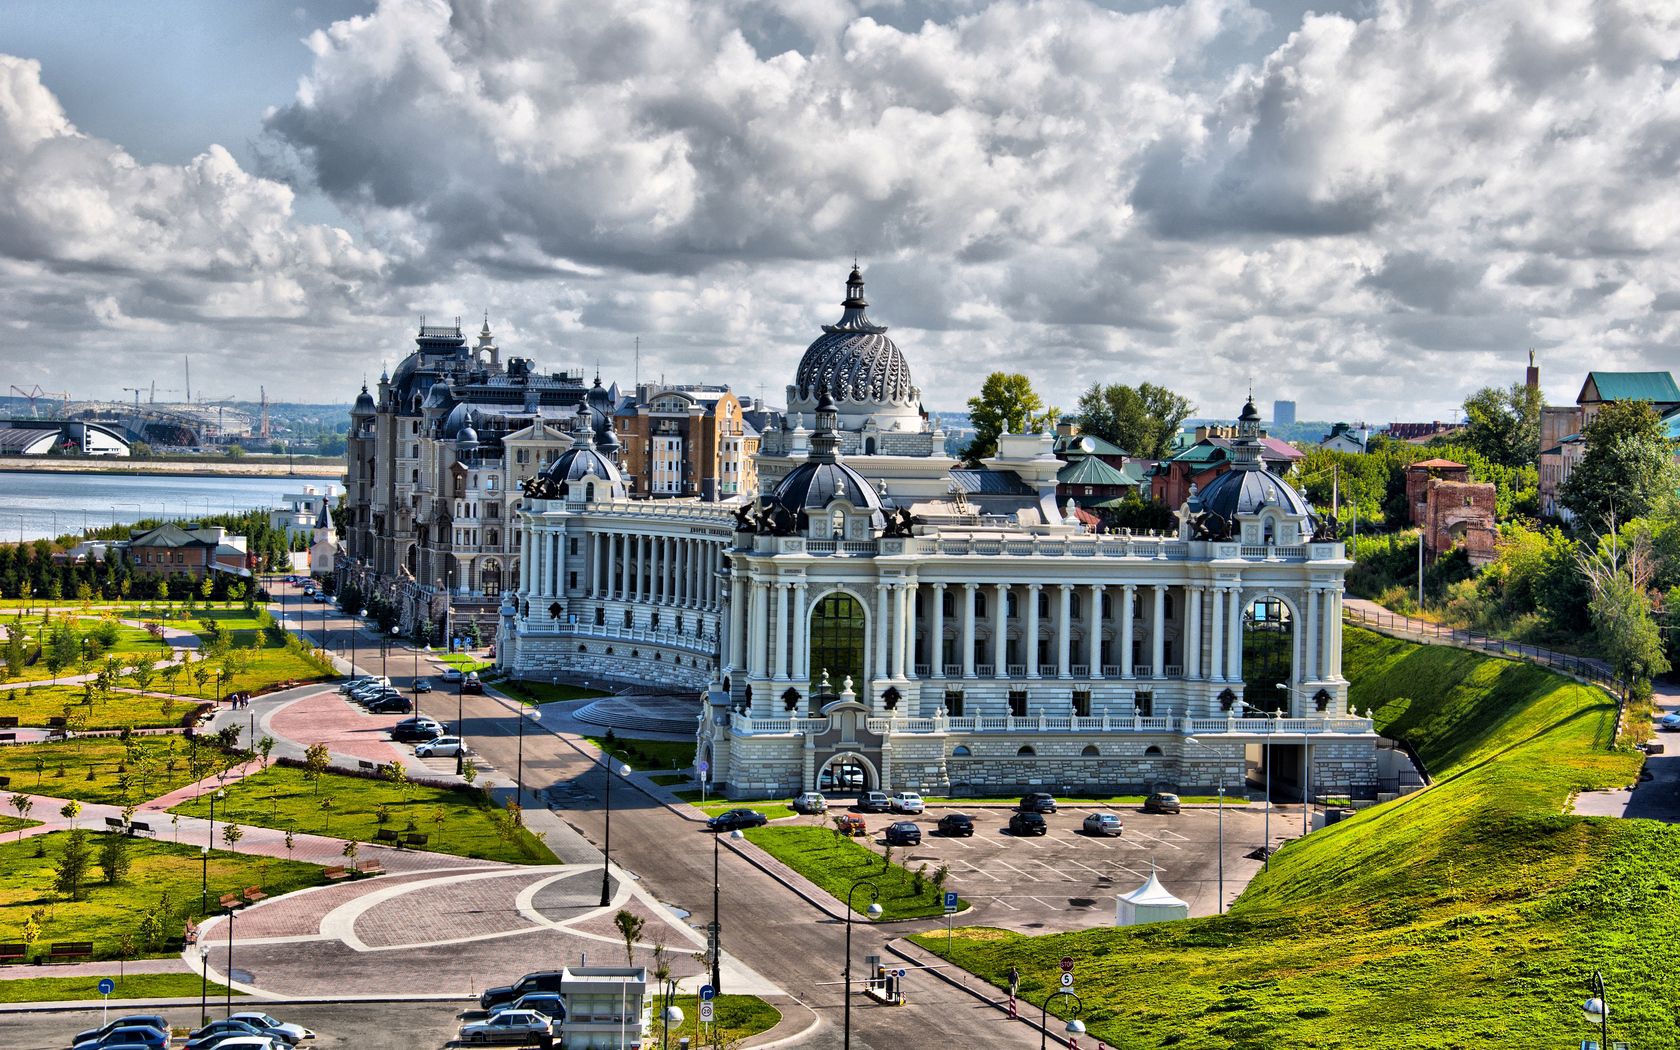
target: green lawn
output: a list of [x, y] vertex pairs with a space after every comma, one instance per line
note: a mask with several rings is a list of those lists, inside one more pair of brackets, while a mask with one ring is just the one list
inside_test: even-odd
[[[912, 873], [897, 863], [884, 867], [883, 856], [847, 838], [838, 837], [831, 829], [803, 826], [749, 828], [745, 833], [747, 839], [843, 902], [857, 880], [867, 878], [877, 887], [884, 920], [943, 915], [941, 896], [927, 880], [919, 893], [915, 892]], [[860, 915], [870, 902], [867, 888], [857, 892], [852, 901]]]
[[[219, 695], [245, 691], [262, 692], [284, 682], [305, 682], [331, 679], [337, 676], [300, 649], [290, 648], [262, 630], [260, 610], [250, 611], [237, 607], [233, 609], [198, 610], [193, 618], [164, 621], [165, 625], [193, 632], [203, 637], [205, 630], [202, 620], [212, 620], [229, 632], [232, 649], [240, 651], [248, 666], [225, 683], [211, 679], [201, 686], [190, 673], [182, 675], [175, 685], [175, 691], [183, 695], [212, 699]], [[209, 669], [218, 670], [224, 661], [212, 657], [206, 661]], [[195, 663], [206, 654], [195, 654]]]
[[[94, 692], [92, 704], [85, 703], [88, 694], [82, 685], [38, 685], [31, 688], [0, 691], [0, 715], [15, 715], [25, 726], [45, 726], [49, 718], [66, 716], [65, 708], [70, 707], [70, 717], [85, 717], [85, 729], [176, 727], [199, 701], [158, 692], [164, 685], [160, 678], [152, 683], [148, 696], [114, 690], [102, 699]], [[177, 688], [192, 689], [184, 682], [177, 682]], [[126, 688], [134, 688], [126, 679], [120, 684]]]
[[[1680, 829], [1651, 822], [1573, 817], [1561, 812], [1574, 789], [1625, 784], [1639, 764], [1638, 755], [1608, 748], [1615, 705], [1605, 693], [1531, 666], [1442, 647], [1420, 647], [1349, 628], [1344, 653], [1355, 707], [1374, 710], [1379, 729], [1410, 738], [1437, 780], [1434, 787], [1362, 813], [1283, 848], [1225, 916], [1123, 930], [1103, 929], [1036, 937], [988, 928], [958, 931], [954, 961], [1001, 987], [1010, 964], [1020, 966], [1022, 994], [1035, 1003], [1055, 987], [1060, 956], [1071, 955], [1092, 1038], [1125, 1050], [1166, 1045], [1188, 1048], [1442, 1048], [1574, 1046], [1590, 1034], [1578, 1010], [1592, 968], [1602, 968], [1613, 992], [1611, 1036], [1639, 1047], [1672, 1045], [1672, 954], [1680, 920]], [[916, 940], [943, 955], [943, 933]]]
[[[115, 981], [116, 989], [109, 998], [109, 1002], [143, 999], [188, 998], [199, 996], [204, 988], [201, 976], [190, 973], [138, 973], [120, 977], [114, 967], [110, 973], [97, 976], [23, 978], [0, 980], [0, 1002], [21, 1003], [88, 1000], [102, 1001], [97, 985], [104, 976]], [[229, 989], [216, 982], [209, 982], [207, 993], [210, 999], [226, 998]], [[245, 994], [236, 990], [232, 996], [239, 998]]]
[[[769, 1030], [779, 1023], [781, 1015], [777, 1009], [756, 996], [738, 995], [719, 995], [714, 998], [714, 1029], [721, 1036], [722, 1046], [736, 1046], [739, 1041]], [[693, 996], [679, 995], [674, 1003], [683, 1010], [684, 1022], [669, 1028], [669, 1046], [675, 1048], [682, 1037], [689, 1037], [691, 1046], [698, 1048], [710, 1045], [709, 1032], [707, 1041], [700, 1040], [698, 1029], [698, 1004]], [[656, 1004], [649, 1046], [665, 1035], [666, 1028], [660, 1018], [663, 1007]]]
[[0, 775], [11, 776], [11, 790], [98, 803], [123, 804], [151, 799], [215, 772], [232, 757], [206, 743], [200, 743], [198, 776], [194, 777], [193, 745], [181, 735], [135, 736], [126, 742], [114, 737], [79, 738], [66, 741], [0, 748]]
[[572, 685], [543, 683], [531, 681], [503, 680], [495, 683], [495, 689], [511, 698], [533, 705], [597, 698], [611, 694]]
[[470, 672], [482, 672], [495, 666], [495, 661], [478, 657], [465, 653], [440, 653], [431, 655], [430, 659], [460, 669], [463, 673]]
[[686, 770], [693, 766], [697, 748], [693, 741], [673, 741], [615, 737], [610, 743], [605, 737], [589, 736], [588, 740], [598, 748], [629, 764], [635, 769], [642, 771], [681, 769]]
[[[177, 845], [163, 839], [127, 838], [132, 865], [123, 883], [106, 885], [97, 863], [90, 865], [86, 898], [76, 902], [54, 890], [55, 873], [69, 832], [63, 831], [0, 845], [0, 935], [8, 942], [24, 941], [23, 930], [31, 915], [37, 915], [40, 931], [35, 950], [44, 953], [52, 942], [93, 941], [98, 958], [117, 958], [124, 935], [134, 937], [136, 957], [169, 955], [169, 940], [180, 941], [187, 918], [201, 918], [201, 881], [204, 869], [198, 845]], [[208, 886], [210, 908], [214, 910], [221, 895], [258, 884], [272, 896], [320, 883], [320, 868], [314, 865], [216, 850], [209, 853]], [[157, 915], [159, 939], [147, 946], [142, 931], [142, 921], [149, 912]], [[104, 833], [89, 831], [86, 836], [96, 862]]]
[[[495, 808], [481, 790], [460, 788], [450, 789], [410, 785], [405, 789], [392, 783], [326, 773], [317, 785], [306, 781], [302, 769], [276, 765], [227, 786], [228, 797], [217, 805], [217, 819], [230, 819], [241, 824], [298, 831], [371, 843], [381, 826], [377, 820], [378, 806], [388, 806], [389, 820], [383, 827], [403, 834], [412, 820], [416, 831], [430, 836], [426, 847], [429, 851], [515, 863], [553, 864], [557, 859], [542, 841], [521, 827], [511, 842], [499, 836], [492, 815]], [[172, 812], [208, 817], [208, 798], [179, 804]], [[332, 800], [331, 809], [321, 809], [321, 800]]]
[[697, 789], [685, 789], [674, 792], [678, 797], [711, 816], [736, 808], [748, 808], [756, 810], [772, 820], [795, 815], [794, 811], [789, 804], [763, 801], [741, 802], [718, 797], [715, 793], [709, 795], [706, 802], [701, 802], [701, 792]]
[[22, 819], [12, 816], [0, 815], [0, 835], [10, 832], [14, 832], [38, 825], [43, 821], [31, 819]]
[[[56, 675], [50, 671], [44, 656], [24, 668], [16, 678], [5, 678], [4, 665], [0, 665], [0, 679], [12, 681], [49, 682], [79, 675], [98, 673], [107, 657], [113, 657], [126, 667], [144, 659], [155, 662], [168, 656], [171, 651], [141, 628], [119, 623], [115, 625], [115, 644], [86, 659], [73, 662], [59, 669]], [[31, 650], [40, 644], [44, 629], [39, 616], [21, 619], [14, 617], [0, 617], [0, 625], [8, 630], [21, 627]], [[53, 622], [69, 619], [78, 634], [84, 636], [102, 620], [98, 615], [76, 615], [68, 617], [60, 613], [54, 613]]]

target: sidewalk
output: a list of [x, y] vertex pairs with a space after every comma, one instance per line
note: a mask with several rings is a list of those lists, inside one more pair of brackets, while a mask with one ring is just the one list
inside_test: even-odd
[[1620, 686], [1613, 670], [1605, 661], [1577, 656], [1529, 644], [1491, 637], [1466, 629], [1450, 627], [1397, 614], [1367, 599], [1346, 596], [1342, 599], [1347, 622], [1390, 636], [1412, 641], [1453, 646], [1494, 656], [1525, 661], [1575, 676], [1615, 692]]

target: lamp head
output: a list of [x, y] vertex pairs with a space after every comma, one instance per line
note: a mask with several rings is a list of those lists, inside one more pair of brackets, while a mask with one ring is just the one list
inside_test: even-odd
[[1075, 1018], [1068, 1021], [1065, 1027], [1066, 1033], [1071, 1036], [1076, 1036], [1086, 1034], [1086, 1026], [1080, 1019]]
[[214, 793], [214, 797], [218, 799], [226, 799], [226, 793], [225, 789], [218, 788], [218, 790]]
[[738, 828], [732, 830], [730, 833], [730, 837], [736, 840], [740, 840], [744, 839], [744, 832]]
[[884, 911], [879, 904], [872, 902], [866, 910], [867, 917], [872, 920], [880, 918]]
[[680, 1007], [673, 1004], [665, 1009], [664, 1014], [664, 1020], [673, 1024], [681, 1024], [684, 1019], [684, 1014]]
[[199, 945], [199, 953], [202, 960], [207, 960], [210, 952], [210, 944], [201, 942]]
[[1185, 738], [1185, 743], [1192, 746], [1200, 746], [1200, 741], [1193, 736]]
[[621, 777], [627, 777], [632, 772], [632, 768], [627, 764], [621, 764], [616, 771]]
[[1595, 996], [1587, 1000], [1582, 1006], [1583, 1011], [1588, 1021], [1592, 1023], [1599, 1023], [1607, 1017], [1607, 1006], [1601, 998]]

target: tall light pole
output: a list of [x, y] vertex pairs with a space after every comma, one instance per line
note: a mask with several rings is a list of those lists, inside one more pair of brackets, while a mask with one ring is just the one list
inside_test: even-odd
[[[1223, 820], [1225, 790], [1223, 769], [1220, 770], [1218, 784], [1218, 885], [1219, 913], [1223, 914], [1225, 907], [1224, 863], [1225, 858]], [[1202, 749], [1212, 754], [1219, 755], [1217, 750], [1202, 743], [1194, 737], [1186, 737], [1185, 743]]]
[[1591, 978], [1591, 988], [1594, 994], [1581, 1006], [1589, 1023], [1597, 1022], [1601, 1028], [1600, 1050], [1610, 1050], [1607, 1025], [1608, 1011], [1607, 995], [1601, 971], [1595, 970]]
[[1083, 1010], [1082, 1000], [1076, 993], [1066, 989], [1058, 989], [1045, 999], [1041, 1007], [1041, 1050], [1047, 1050], [1047, 1030], [1048, 1004], [1052, 999], [1065, 996], [1073, 999], [1075, 1003], [1074, 1015], [1066, 1022], [1065, 1031], [1072, 1038], [1086, 1033], [1086, 1027], [1078, 1016]]
[[203, 871], [201, 891], [201, 910], [207, 910], [207, 866], [209, 851], [213, 848], [215, 808], [216, 800], [226, 798], [225, 789], [219, 788], [211, 795], [210, 802], [209, 831], [207, 843], [202, 852], [203, 862]]
[[234, 908], [231, 904], [226, 908], [228, 927], [227, 958], [227, 971], [225, 975], [226, 1001], [225, 1017], [231, 1018], [231, 1000], [233, 977]]
[[[414, 698], [414, 716], [419, 717], [421, 713], [421, 705], [419, 685], [420, 678], [419, 673], [420, 648], [416, 645], [413, 649], [413, 663], [414, 667], [412, 683]], [[427, 654], [431, 653], [429, 643], [426, 647]]]
[[[522, 807], [524, 794], [522, 768], [523, 764], [523, 741], [527, 717], [533, 717], [540, 722], [542, 716], [541, 707], [529, 712], [521, 701], [518, 711], [519, 724], [517, 757], [516, 762], [516, 785], [517, 793], [516, 800]], [[609, 781], [608, 795], [610, 811], [610, 782]], [[610, 812], [609, 813], [609, 834], [610, 832]]]
[[853, 919], [855, 914], [852, 897], [859, 888], [868, 886], [871, 896], [871, 902], [866, 913], [869, 919], [873, 920], [881, 917], [882, 909], [878, 903], [879, 892], [875, 884], [867, 879], [855, 882], [848, 892], [845, 939], [844, 993], [843, 1026], [843, 1049], [850, 1050], [850, 1020], [852, 989], [852, 959], [851, 940]]
[[207, 943], [201, 941], [199, 948], [201, 967], [201, 1028], [208, 1023], [207, 1012], [207, 980], [208, 958], [211, 946]]
[[[354, 677], [357, 655], [357, 639], [361, 625], [358, 621], [357, 614], [352, 612], [351, 638], [352, 644], [351, 672]], [[359, 613], [360, 619], [365, 619], [369, 614], [369, 610], [364, 607]]]
[[457, 750], [456, 775], [461, 776], [464, 772], [464, 752], [465, 748], [464, 727], [464, 685], [465, 675], [463, 671], [457, 679], [457, 694], [458, 706], [456, 732], [458, 740]]
[[[721, 950], [720, 884], [719, 875], [719, 840], [723, 834], [720, 830], [714, 834], [714, 858], [713, 917], [711, 925], [711, 981], [715, 994], [721, 994], [720, 964]], [[729, 833], [732, 838], [739, 840], [745, 837], [738, 827]]]
[[669, 1050], [669, 1028], [671, 1023], [675, 1023], [680, 1026], [684, 1019], [683, 1011], [674, 1002], [676, 983], [676, 979], [667, 979], [664, 998], [665, 1006], [662, 1012], [663, 1030], [661, 1045], [661, 1050]]
[[603, 756], [607, 759], [607, 786], [605, 794], [605, 828], [601, 896], [601, 907], [609, 906], [611, 900], [609, 875], [610, 853], [611, 797], [612, 784], [616, 776], [628, 776], [632, 771], [628, 763], [615, 766], [611, 754]]

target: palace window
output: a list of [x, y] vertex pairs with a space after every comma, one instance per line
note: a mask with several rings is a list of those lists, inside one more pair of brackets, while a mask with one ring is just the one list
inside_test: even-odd
[[949, 589], [942, 591], [942, 615], [948, 619], [954, 617], [954, 593]]
[[604, 626], [605, 622], [605, 609], [599, 606], [595, 611], [595, 623], [599, 626]]
[[809, 664], [813, 679], [827, 671], [831, 683], [838, 687], [848, 675], [856, 682], [863, 679], [867, 625], [862, 607], [851, 595], [836, 591], [823, 597], [811, 614]]
[[987, 596], [985, 592], [981, 590], [977, 590], [975, 594], [975, 614], [977, 618], [983, 618], [987, 616]]
[[1134, 702], [1138, 715], [1145, 718], [1153, 716], [1153, 693], [1149, 691], [1140, 691], [1135, 694]]
[[629, 609], [625, 609], [623, 612], [623, 626], [627, 628], [633, 627], [633, 612]]
[[944, 706], [947, 715], [953, 717], [961, 717], [963, 713], [964, 701], [964, 691], [959, 689], [946, 689], [944, 696]]
[[1091, 709], [1091, 691], [1086, 689], [1072, 691], [1072, 702], [1073, 714], [1078, 717], [1090, 717]]
[[1018, 605], [1017, 596], [1013, 589], [1006, 592], [1006, 618], [1013, 619], [1018, 617], [1017, 607]]
[[1026, 718], [1027, 713], [1028, 694], [1026, 690], [1010, 690], [1008, 696], [1009, 711], [1012, 716], [1018, 718]]

